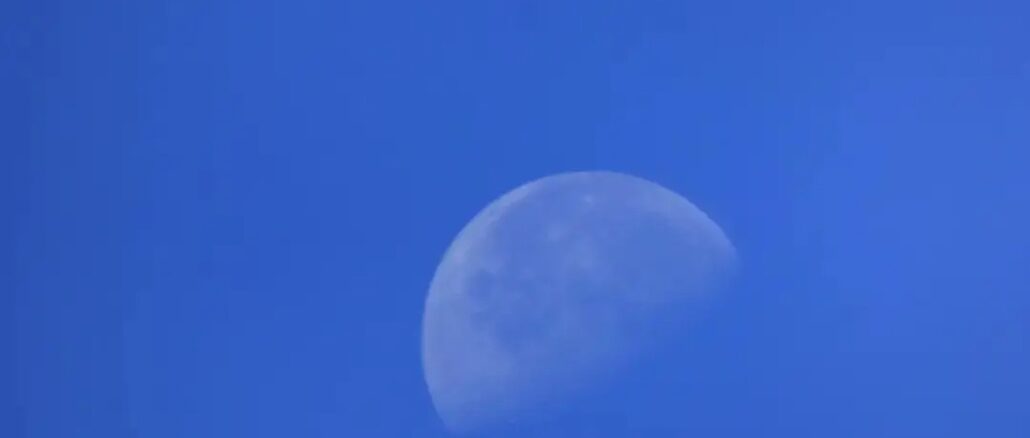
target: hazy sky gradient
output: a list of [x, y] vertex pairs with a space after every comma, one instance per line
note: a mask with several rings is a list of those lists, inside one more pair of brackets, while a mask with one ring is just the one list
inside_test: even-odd
[[[646, 390], [627, 395], [626, 407], [679, 418], [667, 436], [742, 437], [1030, 437], [1030, 6], [1024, 1], [825, 2], [551, 1], [100, 1], [16, 0], [0, 3], [0, 185], [6, 213], [0, 216], [0, 292], [12, 355], [0, 362], [0, 396], [13, 395], [13, 417], [0, 417], [0, 437], [431, 437], [444, 435], [422, 380], [418, 344], [423, 302], [434, 268], [454, 234], [486, 203], [523, 182], [564, 170], [607, 169], [639, 175], [684, 195], [718, 221], [740, 252], [740, 282], [683, 337], [683, 353], [650, 374], [690, 388], [672, 399], [648, 399]], [[594, 436], [620, 436], [633, 428], [614, 417], [593, 418], [587, 403], [573, 422], [605, 424]]]

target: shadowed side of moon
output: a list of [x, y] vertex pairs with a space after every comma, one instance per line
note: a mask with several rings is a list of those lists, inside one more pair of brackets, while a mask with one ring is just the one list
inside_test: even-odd
[[471, 432], [534, 415], [612, 373], [646, 347], [660, 341], [663, 325], [676, 319], [696, 299], [711, 291], [732, 269], [736, 251], [719, 227], [688, 200], [658, 185], [636, 177], [610, 172], [575, 172], [546, 177], [521, 186], [491, 203], [465, 226], [447, 250], [432, 280], [425, 306], [422, 339], [422, 358], [427, 385], [438, 413], [452, 432]]

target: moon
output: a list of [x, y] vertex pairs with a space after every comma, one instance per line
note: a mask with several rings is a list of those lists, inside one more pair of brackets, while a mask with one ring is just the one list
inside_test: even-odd
[[422, 360], [425, 380], [436, 409], [448, 430], [457, 433], [475, 432], [541, 415], [592, 385], [596, 385], [672, 333], [673, 324], [701, 298], [712, 293], [732, 271], [736, 258], [734, 246], [715, 222], [685, 198], [653, 182], [625, 174], [603, 171], [562, 173], [535, 180], [508, 192], [485, 207], [463, 228], [445, 252], [431, 282], [425, 304], [422, 331]]

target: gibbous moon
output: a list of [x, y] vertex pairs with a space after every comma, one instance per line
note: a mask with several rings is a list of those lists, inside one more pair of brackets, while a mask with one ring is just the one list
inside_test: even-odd
[[426, 299], [422, 331], [422, 356], [425, 379], [438, 414], [453, 433], [475, 432], [535, 415], [611, 375], [669, 333], [672, 326], [694, 302], [711, 292], [734, 267], [735, 249], [719, 227], [688, 200], [663, 187], [640, 178], [612, 172], [573, 172], [546, 177], [520, 186], [488, 205], [463, 228], [445, 253], [435, 273]]

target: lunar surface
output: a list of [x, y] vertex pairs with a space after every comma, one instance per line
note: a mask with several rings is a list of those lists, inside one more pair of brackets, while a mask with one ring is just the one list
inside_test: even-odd
[[735, 250], [718, 225], [685, 198], [654, 183], [632, 176], [609, 172], [575, 172], [546, 177], [519, 187], [489, 204], [464, 227], [447, 250], [434, 275], [425, 304], [422, 338], [422, 355], [425, 379], [437, 411], [449, 430], [461, 434], [519, 421], [561, 401], [617, 372], [624, 365], [671, 334], [675, 322], [695, 303], [718, 287], [734, 267]]

